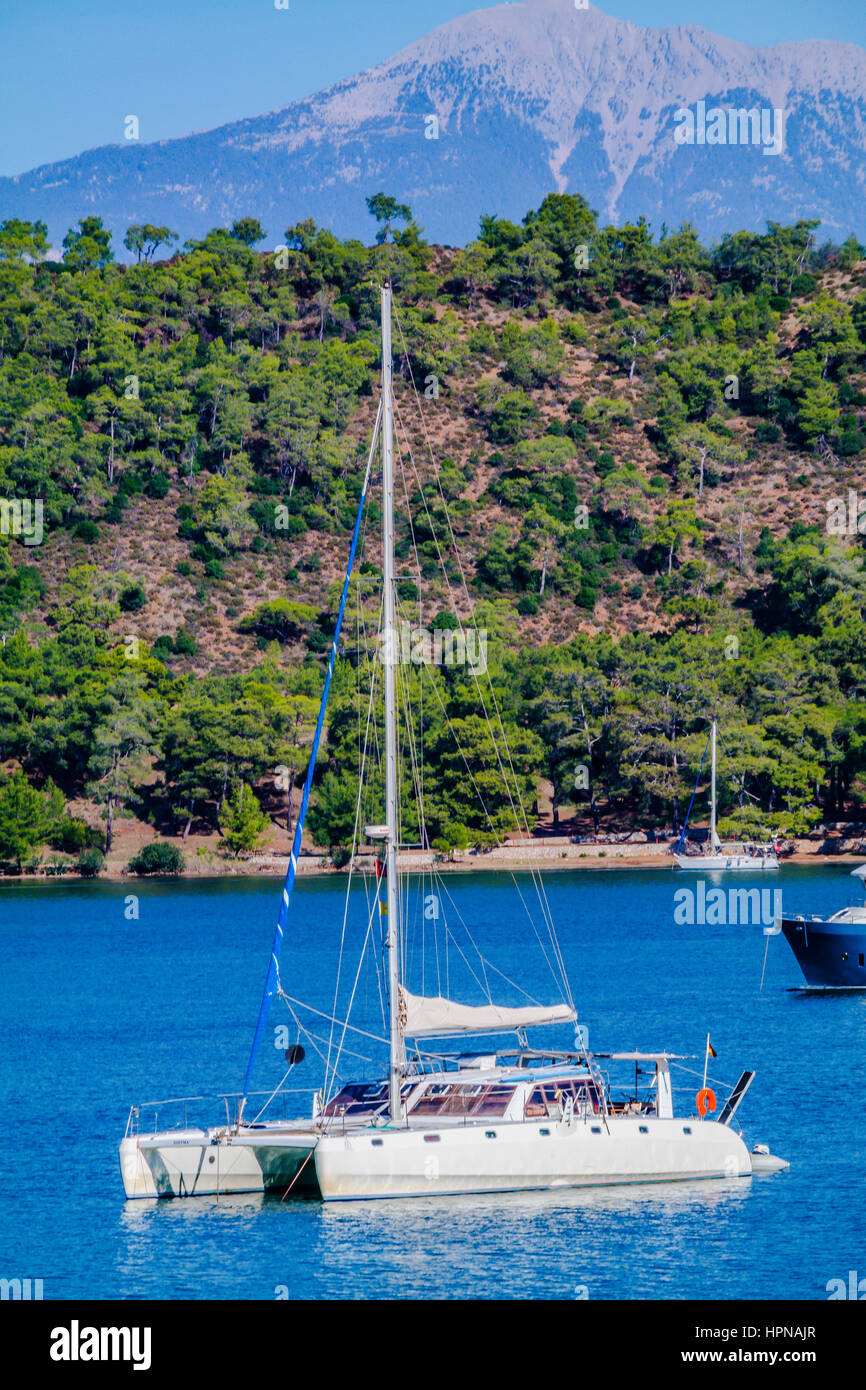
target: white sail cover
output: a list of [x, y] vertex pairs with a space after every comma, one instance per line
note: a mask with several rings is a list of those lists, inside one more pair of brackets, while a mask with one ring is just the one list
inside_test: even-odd
[[488, 1004], [480, 1006], [465, 1005], [440, 997], [418, 997], [400, 988], [400, 1020], [403, 1031], [413, 1037], [507, 1031], [537, 1025], [576, 1021], [576, 1011], [567, 1005], [533, 1006], [511, 1008]]

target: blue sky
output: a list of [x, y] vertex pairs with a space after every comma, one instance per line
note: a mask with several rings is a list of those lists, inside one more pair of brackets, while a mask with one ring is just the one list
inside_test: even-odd
[[[492, 6], [492, 0], [291, 0], [288, 10], [276, 10], [274, 0], [149, 0], [143, 5], [117, 0], [2, 0], [0, 19], [0, 174], [14, 174], [94, 146], [120, 142], [126, 114], [139, 115], [141, 141], [169, 138], [271, 110], [376, 63], [433, 28], [464, 12]], [[691, 23], [756, 45], [818, 37], [866, 44], [866, 0], [715, 0], [601, 0], [598, 7], [610, 14], [653, 27]]]

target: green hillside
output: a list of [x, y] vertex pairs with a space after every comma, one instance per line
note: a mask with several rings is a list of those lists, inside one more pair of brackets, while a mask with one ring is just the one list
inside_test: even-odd
[[[65, 238], [63, 261], [47, 261], [43, 226], [0, 222], [0, 857], [13, 869], [47, 857], [95, 872], [122, 816], [169, 837], [217, 832], [232, 851], [254, 845], [270, 817], [285, 829], [298, 798], [378, 396], [379, 284], [393, 280], [399, 454], [416, 525], [397, 525], [404, 615], [445, 628], [471, 616], [488, 633], [490, 673], [514, 756], [516, 781], [531, 808], [583, 826], [675, 825], [683, 816], [714, 712], [722, 725], [722, 829], [801, 832], [819, 821], [861, 818], [866, 750], [862, 532], [866, 532], [866, 260], [857, 242], [817, 246], [815, 223], [732, 234], [706, 249], [689, 227], [654, 239], [646, 224], [603, 229], [582, 198], [553, 194], [519, 226], [488, 216], [468, 248], [429, 247], [408, 211], [382, 195], [370, 200], [372, 247], [341, 241], [311, 221], [269, 236], [278, 249], [260, 252], [264, 230], [250, 217], [173, 253], [168, 228], [131, 228], [125, 244], [136, 263], [118, 264], [99, 219], [87, 218]], [[429, 834], [442, 844], [483, 843], [508, 828], [508, 802], [465, 668], [432, 669], [440, 702], [426, 729]], [[344, 846], [355, 792], [357, 621], [337, 673], [318, 801], [309, 824], [318, 845]], [[493, 828], [483, 822], [446, 744], [451, 721], [484, 787]], [[378, 510], [372, 502], [360, 572], [378, 573]], [[460, 553], [440, 572], [435, 535], [451, 527]]]

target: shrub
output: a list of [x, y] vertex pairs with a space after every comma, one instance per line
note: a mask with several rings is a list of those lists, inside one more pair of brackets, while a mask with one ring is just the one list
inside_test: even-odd
[[57, 833], [52, 839], [52, 845], [66, 853], [73, 854], [81, 851], [100, 847], [104, 835], [99, 829], [89, 826], [83, 818], [78, 817], [64, 816], [59, 825]]
[[533, 595], [527, 594], [521, 597], [517, 605], [517, 612], [523, 616], [531, 616], [536, 614], [539, 610], [539, 599]]
[[589, 334], [587, 329], [581, 318], [575, 317], [566, 321], [562, 329], [562, 336], [570, 343], [574, 345], [581, 345], [588, 341]]
[[160, 874], [173, 875], [182, 873], [184, 869], [184, 862], [182, 853], [178, 847], [169, 843], [156, 841], [145, 846], [129, 861], [128, 870], [136, 875]]
[[152, 475], [148, 478], [145, 486], [145, 490], [148, 496], [157, 499], [161, 499], [166, 497], [169, 491], [170, 485], [167, 475], [163, 473], [157, 473]]
[[610, 473], [616, 469], [616, 463], [614, 457], [609, 451], [602, 451], [595, 465], [595, 471], [601, 478], [605, 477]]
[[99, 529], [95, 522], [88, 519], [84, 519], [78, 523], [73, 533], [75, 538], [83, 541], [88, 544], [94, 543], [99, 537]]
[[755, 433], [755, 437], [758, 442], [765, 443], [774, 443], [779, 440], [781, 433], [780, 429], [772, 423], [762, 422], [756, 426]]
[[125, 587], [121, 592], [119, 599], [119, 605], [122, 612], [137, 612], [146, 604], [146, 594], [142, 584], [134, 583]]
[[857, 429], [845, 431], [841, 436], [837, 445], [839, 454], [844, 457], [849, 457], [861, 453], [866, 447], [866, 433]]
[[813, 293], [817, 288], [817, 280], [812, 274], [804, 273], [794, 278], [792, 282], [791, 289], [792, 294], [799, 296], [804, 296]]
[[174, 643], [174, 652], [180, 655], [193, 655], [196, 651], [196, 643], [192, 635], [187, 628], [181, 627], [176, 635]]
[[249, 852], [257, 847], [267, 823], [267, 817], [262, 811], [257, 798], [251, 787], [245, 783], [240, 783], [222, 809], [221, 826], [226, 844], [233, 853], [238, 854]]
[[476, 355], [491, 354], [495, 351], [496, 342], [491, 326], [485, 323], [470, 332], [467, 339], [468, 346], [471, 352]]
[[95, 878], [104, 866], [105, 858], [101, 850], [94, 848], [88, 848], [81, 851], [76, 862], [76, 870], [82, 877]]

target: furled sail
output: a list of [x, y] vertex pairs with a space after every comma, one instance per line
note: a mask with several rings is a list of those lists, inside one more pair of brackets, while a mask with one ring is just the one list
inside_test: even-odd
[[400, 1021], [403, 1032], [413, 1037], [509, 1031], [535, 1025], [552, 1024], [576, 1021], [576, 1010], [565, 1004], [546, 1006], [501, 1007], [493, 1004], [478, 1006], [465, 1005], [440, 997], [418, 997], [400, 988]]

